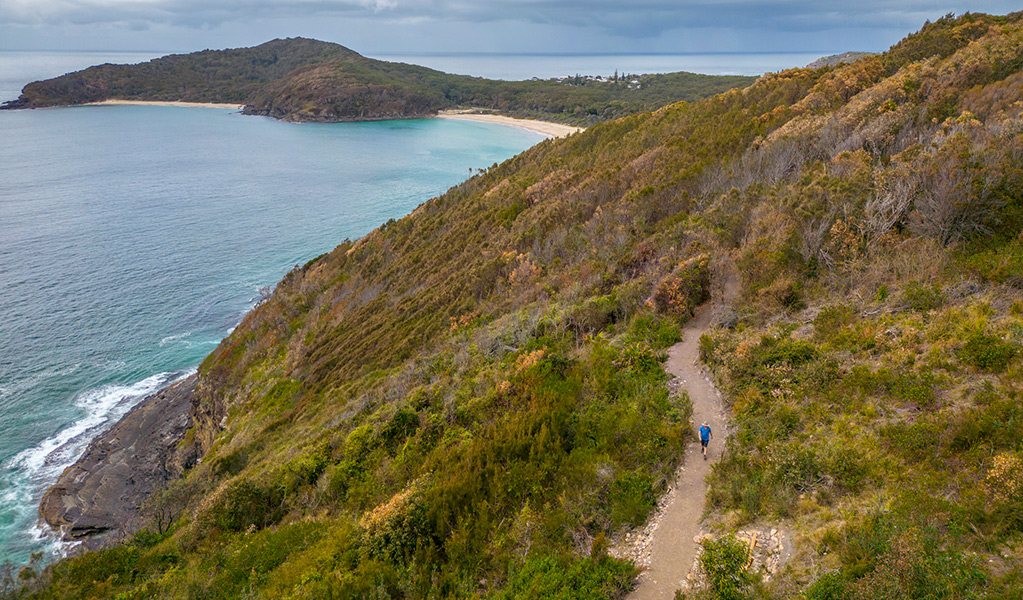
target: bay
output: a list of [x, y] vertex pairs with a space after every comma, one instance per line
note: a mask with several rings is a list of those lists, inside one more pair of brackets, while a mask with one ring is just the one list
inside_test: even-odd
[[144, 396], [191, 372], [254, 304], [262, 286], [273, 285], [290, 269], [413, 208], [468, 177], [471, 171], [503, 160], [544, 139], [537, 133], [493, 124], [439, 119], [343, 124], [289, 124], [221, 109], [150, 106], [95, 106], [0, 112], [0, 508], [0, 561], [24, 562], [34, 550], [57, 554], [66, 549], [37, 524], [37, 503], [42, 493], [83, 450], [87, 442]]
[[[481, 168], [511, 156], [543, 139], [535, 133], [491, 124], [441, 120], [296, 125], [240, 115], [230, 110], [145, 106], [100, 106], [0, 113], [0, 561], [24, 562], [33, 550], [58, 555], [67, 549], [37, 523], [36, 505], [42, 493], [94, 436], [146, 395], [191, 372], [253, 305], [262, 286], [271, 285], [291, 268], [410, 210]], [[780, 54], [530, 55], [472, 54], [367, 55], [375, 58], [419, 64], [449, 72], [507, 80], [621, 73], [691, 72], [752, 75], [806, 65], [819, 53]], [[0, 102], [17, 98], [24, 84], [103, 63], [139, 63], [169, 52], [0, 51]]]

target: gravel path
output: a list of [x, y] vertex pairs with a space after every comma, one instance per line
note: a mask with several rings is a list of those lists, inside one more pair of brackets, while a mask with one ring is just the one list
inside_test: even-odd
[[[719, 393], [701, 367], [698, 346], [700, 336], [708, 330], [712, 321], [712, 303], [705, 303], [683, 330], [683, 341], [670, 348], [665, 368], [688, 393], [693, 405], [693, 422], [696, 429], [705, 421], [711, 426], [713, 435], [705, 461], [701, 455], [699, 442], [691, 442], [686, 449], [685, 460], [676, 477], [675, 483], [665, 496], [665, 501], [644, 531], [650, 535], [645, 544], [643, 564], [647, 567], [640, 577], [637, 588], [629, 595], [629, 600], [672, 600], [693, 565], [697, 547], [694, 538], [700, 534], [700, 523], [706, 499], [705, 478], [722, 453], [728, 436], [726, 413]], [[734, 298], [738, 287], [736, 277], [729, 276], [717, 300], [719, 304]]]

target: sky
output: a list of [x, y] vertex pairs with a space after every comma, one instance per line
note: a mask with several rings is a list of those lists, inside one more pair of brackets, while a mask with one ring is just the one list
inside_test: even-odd
[[948, 13], [981, 12], [1004, 14], [1020, 8], [1018, 1], [866, 0], [507, 0], [0, 0], [0, 50], [107, 50], [184, 52], [256, 45], [274, 38], [302, 36], [340, 43], [364, 54], [465, 53], [583, 53], [818, 52], [824, 54], [848, 51], [882, 51], [928, 21]]

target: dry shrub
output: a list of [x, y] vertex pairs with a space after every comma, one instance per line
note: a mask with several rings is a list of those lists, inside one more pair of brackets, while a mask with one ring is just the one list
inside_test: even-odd
[[795, 280], [787, 276], [777, 278], [772, 284], [757, 291], [758, 302], [762, 309], [775, 310], [784, 308], [789, 309], [803, 308], [803, 304], [800, 293], [800, 286]]
[[710, 297], [710, 256], [706, 254], [701, 254], [687, 260], [678, 267], [668, 276], [661, 281], [656, 288], [652, 299], [654, 306], [659, 312], [676, 318], [682, 321], [688, 320], [693, 314], [696, 307]]
[[1023, 490], [1023, 460], [1017, 453], [1005, 452], [995, 456], [984, 481], [985, 488], [993, 503], [1000, 504], [1016, 501]]

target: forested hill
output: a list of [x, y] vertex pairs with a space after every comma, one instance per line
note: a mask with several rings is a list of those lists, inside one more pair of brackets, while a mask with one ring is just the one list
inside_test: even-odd
[[210, 102], [244, 104], [246, 113], [297, 121], [357, 121], [432, 116], [442, 109], [458, 107], [480, 107], [515, 116], [525, 116], [584, 125], [653, 109], [677, 101], [692, 101], [753, 82], [753, 77], [703, 75], [688, 73], [628, 76], [608, 80], [580, 76], [564, 82], [552, 80], [502, 81], [448, 74], [420, 66], [370, 59], [337, 44], [298, 38], [270, 41], [257, 47], [167, 56], [136, 65], [100, 65], [49, 80], [27, 84], [18, 100], [3, 105], [10, 109], [83, 104], [111, 99], [162, 101]]
[[193, 407], [194, 426], [178, 445], [181, 452], [203, 454], [202, 461], [145, 504], [146, 529], [120, 545], [61, 562], [39, 579], [31, 572], [11, 587], [39, 580], [34, 598], [621, 598], [636, 580], [635, 564], [619, 558], [667, 490], [692, 435], [687, 399], [669, 394], [660, 360], [707, 291], [734, 269], [742, 291], [699, 344], [728, 404], [735, 431], [709, 482], [708, 530], [718, 536], [741, 530], [782, 531], [786, 546], [773, 575], [747, 564], [744, 545], [705, 555], [711, 589], [684, 598], [928, 599], [1018, 599], [1023, 584], [1023, 15], [943, 17], [882, 53], [845, 65], [768, 74], [747, 88], [602, 124], [560, 140], [548, 140], [429, 201], [409, 215], [291, 271], [200, 366]]

